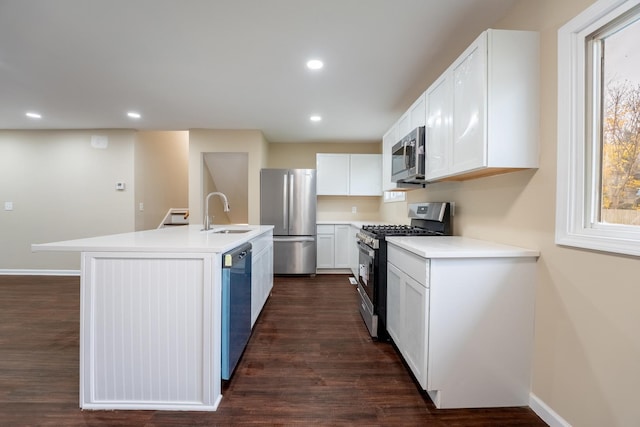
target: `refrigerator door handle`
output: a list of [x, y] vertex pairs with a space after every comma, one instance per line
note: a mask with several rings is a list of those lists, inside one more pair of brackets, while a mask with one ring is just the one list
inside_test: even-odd
[[315, 236], [274, 236], [273, 238], [273, 242], [314, 242], [315, 240]]
[[288, 185], [288, 178], [289, 174], [285, 173], [283, 176], [283, 216], [282, 214], [283, 222], [283, 229], [288, 230], [288, 191], [287, 193]]
[[[294, 175], [290, 171], [287, 175], [289, 176], [289, 180], [290, 180], [288, 189], [289, 193], [289, 195], [287, 207], [287, 212], [289, 212], [289, 214], [294, 214], [296, 213], [292, 212], [293, 208], [294, 198], [295, 197], [294, 190], [295, 185], [294, 182]], [[288, 227], [287, 229], [288, 233], [292, 233], [291, 228], [291, 223], [288, 223]]]

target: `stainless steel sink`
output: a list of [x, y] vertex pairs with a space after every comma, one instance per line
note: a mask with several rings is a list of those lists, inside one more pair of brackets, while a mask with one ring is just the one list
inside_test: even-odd
[[209, 232], [216, 234], [233, 234], [246, 233], [252, 230], [247, 229], [245, 230], [243, 229], [223, 229], [215, 230], [215, 229]]

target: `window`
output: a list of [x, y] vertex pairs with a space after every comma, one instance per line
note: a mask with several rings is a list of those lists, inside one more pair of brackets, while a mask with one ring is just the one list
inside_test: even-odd
[[558, 34], [558, 168], [556, 239], [558, 244], [640, 256], [640, 48], [636, 47], [640, 36], [640, 0], [600, 0], [561, 28]]
[[385, 191], [384, 194], [383, 198], [384, 202], [394, 202], [405, 201], [405, 192], [401, 191]]

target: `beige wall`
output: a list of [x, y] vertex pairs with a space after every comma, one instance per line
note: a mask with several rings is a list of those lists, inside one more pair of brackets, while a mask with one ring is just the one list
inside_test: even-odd
[[[31, 244], [134, 231], [134, 147], [135, 133], [131, 131], [96, 130], [92, 131], [0, 131], [0, 261], [0, 270], [23, 270], [27, 269], [60, 270], [77, 270], [81, 266], [79, 253], [31, 253]], [[102, 135], [108, 138], [107, 149], [92, 148], [91, 135]], [[126, 191], [116, 191], [115, 185], [119, 180], [126, 183]], [[13, 201], [14, 211], [4, 211], [4, 201]]]
[[371, 154], [377, 154], [381, 153], [381, 141], [367, 143], [269, 143], [268, 164], [268, 168], [316, 168], [316, 153], [348, 153]]
[[260, 217], [259, 212], [260, 169], [267, 166], [267, 158], [268, 144], [260, 130], [210, 130], [196, 129], [189, 132], [189, 198], [190, 224], [202, 224], [204, 195], [203, 184], [204, 171], [203, 164], [203, 153], [212, 152], [227, 152], [248, 153], [248, 222], [252, 224], [259, 224]]
[[[373, 142], [369, 143], [269, 143], [268, 168], [316, 168], [316, 153], [344, 153], [377, 154], [381, 153], [381, 142]], [[317, 203], [317, 220], [321, 221], [330, 220], [354, 220], [358, 221], [377, 220], [379, 216], [381, 197], [318, 196]], [[351, 212], [355, 206], [356, 213]]]
[[[459, 234], [539, 249], [537, 297], [536, 301], [535, 346], [533, 376], [533, 393], [574, 426], [640, 426], [640, 406], [637, 401], [640, 384], [640, 311], [637, 306], [640, 299], [640, 259], [556, 246], [554, 242], [555, 212], [557, 105], [557, 30], [567, 21], [592, 4], [593, 0], [541, 0], [537, 1], [522, 1], [494, 27], [508, 29], [538, 30], [541, 34], [541, 147], [540, 168], [536, 171], [525, 171], [460, 183], [445, 183], [430, 185], [427, 189], [409, 192], [409, 201], [436, 200], [456, 201], [455, 233]], [[399, 219], [396, 213], [383, 208], [383, 215], [388, 219]]]
[[204, 157], [205, 162], [204, 185], [203, 195], [213, 192], [222, 192], [226, 196], [230, 208], [229, 212], [224, 212], [224, 205], [218, 197], [212, 195], [209, 205], [210, 224], [248, 224], [248, 181], [249, 177], [248, 164], [248, 153], [207, 153]]
[[[189, 133], [185, 131], [146, 131], [136, 133], [135, 151], [135, 231], [157, 228], [170, 208], [188, 208], [188, 151]], [[139, 211], [140, 203], [144, 203], [144, 211]]]

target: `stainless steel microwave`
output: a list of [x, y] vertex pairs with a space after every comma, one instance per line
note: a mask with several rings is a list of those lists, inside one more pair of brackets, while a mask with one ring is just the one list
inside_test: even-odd
[[425, 127], [417, 127], [410, 132], [392, 147], [392, 159], [391, 163], [392, 167], [391, 176], [393, 182], [404, 183], [412, 183], [421, 184], [425, 182]]

